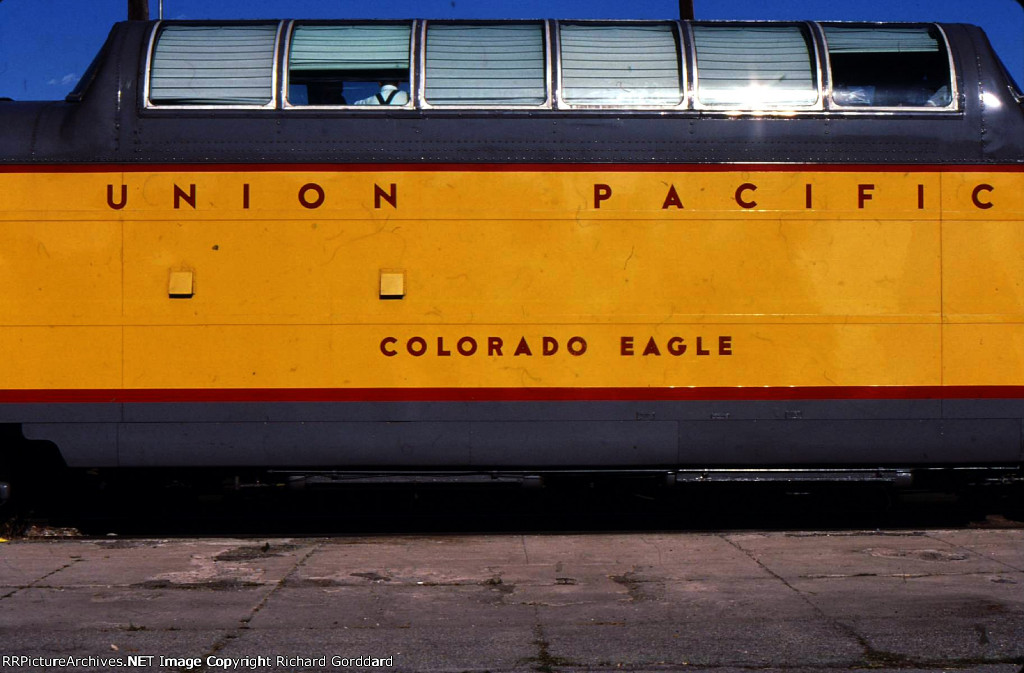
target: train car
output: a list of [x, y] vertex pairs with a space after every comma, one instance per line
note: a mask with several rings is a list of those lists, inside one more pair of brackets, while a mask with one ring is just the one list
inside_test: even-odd
[[80, 84], [63, 102], [0, 102], [0, 418], [6, 465], [23, 465], [42, 455], [70, 468], [360, 477], [414, 475], [501, 479], [556, 475], [647, 475], [663, 481], [810, 480], [1018, 479], [1024, 462], [1024, 120], [1020, 93], [979, 29], [970, 25], [655, 21], [278, 21], [118, 23]]

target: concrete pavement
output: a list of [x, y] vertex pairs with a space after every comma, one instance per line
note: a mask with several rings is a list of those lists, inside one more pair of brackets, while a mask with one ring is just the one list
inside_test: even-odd
[[832, 671], [859, 669], [914, 671], [958, 670], [1018, 673], [1024, 663], [1024, 529], [812, 533], [779, 532], [404, 536], [317, 539], [25, 540], [0, 543], [0, 670], [98, 670], [128, 663], [126, 670], [197, 670], [304, 670], [375, 670], [358, 664], [391, 662], [380, 670], [425, 671], [785, 670]]

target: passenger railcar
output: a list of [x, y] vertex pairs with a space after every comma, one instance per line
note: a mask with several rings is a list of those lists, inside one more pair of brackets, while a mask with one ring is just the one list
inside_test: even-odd
[[0, 102], [0, 413], [7, 461], [54, 446], [67, 466], [86, 468], [213, 468], [374, 474], [523, 475], [550, 473], [654, 474], [674, 479], [818, 478], [906, 480], [919, 473], [1019, 475], [1024, 456], [1024, 123], [1019, 92], [978, 28], [969, 25], [568, 21], [375, 21], [129, 22], [118, 24], [77, 89], [61, 102]]

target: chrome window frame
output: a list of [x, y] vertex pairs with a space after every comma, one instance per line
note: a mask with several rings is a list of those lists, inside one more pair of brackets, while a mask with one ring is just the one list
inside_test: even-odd
[[[313, 20], [309, 21], [295, 20], [288, 21], [284, 46], [281, 56], [280, 63], [282, 74], [281, 92], [282, 110], [350, 110], [358, 113], [377, 114], [389, 110], [412, 110], [416, 108], [416, 96], [418, 77], [416, 58], [418, 25], [422, 20], [356, 20], [348, 21], [326, 20]], [[409, 25], [409, 102], [403, 105], [304, 105], [291, 103], [288, 97], [290, 81], [290, 51], [293, 34], [297, 25]]]
[[[917, 23], [849, 22], [825, 21], [827, 22], [813, 22], [820, 32], [824, 56], [829, 75], [826, 95], [827, 109], [832, 112], [841, 113], [845, 115], [869, 115], [907, 113], [916, 113], [941, 114], [961, 112], [957, 72], [948, 37], [942, 26], [935, 22]], [[826, 26], [851, 27], [908, 28], [933, 28], [937, 30], [947, 57], [950, 80], [950, 104], [942, 107], [936, 106], [852, 106], [839, 104], [834, 101], [833, 80], [830, 55], [825, 30]]]
[[[686, 21], [685, 26], [690, 59], [692, 65], [690, 86], [691, 90], [692, 109], [700, 112], [721, 114], [731, 116], [792, 116], [803, 113], [823, 112], [826, 108], [825, 104], [823, 66], [819, 52], [817, 37], [813, 28], [813, 22], [803, 21], [741, 21], [725, 20], [723, 21]], [[816, 91], [816, 99], [814, 103], [802, 106], [738, 107], [731, 105], [716, 105], [702, 103], [699, 98], [699, 67], [694, 31], [695, 26], [729, 27], [734, 26], [787, 26], [801, 28], [805, 36], [809, 40], [808, 51], [812, 55], [815, 71], [813, 80]]]
[[[682, 111], [690, 110], [691, 91], [688, 85], [688, 71], [685, 53], [684, 29], [679, 20], [552, 20], [552, 40], [551, 49], [554, 55], [553, 84], [553, 95], [557, 109], [579, 111], [593, 110], [598, 111]], [[676, 43], [676, 55], [679, 66], [679, 88], [681, 96], [679, 103], [660, 105], [601, 105], [575, 104], [566, 100], [563, 93], [564, 81], [561, 34], [560, 29], [563, 24], [570, 25], [614, 26], [623, 25], [672, 25]]]
[[[551, 35], [550, 20], [527, 20], [421, 20], [420, 26], [419, 53], [418, 57], [419, 85], [416, 97], [421, 110], [468, 110], [533, 111], [554, 109], [552, 54], [553, 49]], [[512, 25], [541, 25], [543, 29], [542, 44], [544, 51], [544, 74], [545, 100], [539, 105], [510, 105], [470, 104], [466, 105], [432, 104], [426, 99], [426, 70], [427, 32], [429, 24], [450, 25], [470, 25], [489, 26]]]
[[[269, 21], [179, 22], [155, 21], [150, 31], [146, 51], [142, 92], [143, 109], [147, 111], [172, 110], [267, 110], [354, 111], [358, 114], [379, 114], [385, 111], [435, 110], [528, 112], [546, 110], [581, 112], [696, 112], [713, 115], [786, 117], [817, 113], [860, 116], [963, 113], [957, 68], [948, 35], [942, 25], [934, 22], [884, 22], [625, 20], [436, 20], [408, 19], [404, 20], [287, 20]], [[340, 105], [297, 105], [288, 101], [290, 47], [295, 27], [305, 24], [334, 25], [408, 25], [410, 34], [409, 49], [409, 103], [400, 106]], [[537, 105], [433, 104], [426, 100], [426, 52], [428, 26], [434, 23], [445, 25], [543, 25], [545, 101]], [[276, 26], [269, 102], [263, 105], [218, 103], [214, 104], [162, 104], [151, 101], [151, 83], [154, 54], [159, 35], [167, 25], [215, 25], [224, 26]], [[678, 44], [681, 102], [670, 105], [596, 105], [574, 104], [564, 99], [560, 28], [564, 25], [672, 25]], [[700, 103], [699, 94], [699, 73], [694, 32], [694, 26], [791, 26], [801, 28], [809, 42], [816, 74], [817, 99], [807, 106], [741, 107]], [[835, 103], [831, 62], [825, 28], [830, 26], [923, 28], [936, 30], [946, 53], [950, 80], [950, 103], [946, 106], [850, 106]]]
[[[158, 36], [166, 21], [158, 20], [154, 25], [150, 35], [145, 64], [145, 72], [143, 92], [144, 108], [148, 110], [273, 110], [278, 108], [279, 72], [280, 65], [279, 52], [281, 45], [283, 29], [286, 22], [282, 20], [272, 21], [248, 21], [238, 22], [224, 21], [221, 26], [270, 25], [277, 25], [273, 50], [271, 84], [271, 100], [265, 105], [243, 104], [166, 104], [154, 103], [150, 98], [153, 57]], [[169, 25], [215, 25], [212, 23], [202, 23], [183, 21]]]

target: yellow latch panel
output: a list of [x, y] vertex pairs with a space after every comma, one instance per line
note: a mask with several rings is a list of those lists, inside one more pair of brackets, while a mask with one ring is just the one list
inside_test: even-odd
[[171, 271], [169, 276], [168, 295], [172, 298], [191, 298], [194, 293], [194, 273], [191, 271]]
[[380, 280], [379, 295], [381, 299], [399, 299], [404, 297], [405, 293], [405, 271], [389, 271], [381, 270], [380, 275]]

